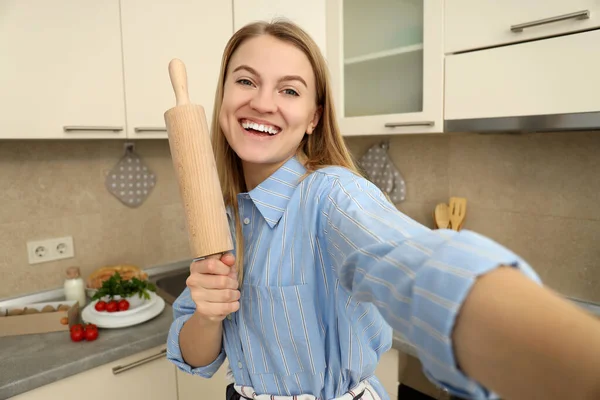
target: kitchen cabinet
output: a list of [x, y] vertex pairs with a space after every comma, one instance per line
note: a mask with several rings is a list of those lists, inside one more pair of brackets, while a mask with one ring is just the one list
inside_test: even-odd
[[279, 0], [233, 0], [233, 9], [234, 31], [236, 31], [247, 24], [258, 20], [269, 21], [279, 18], [283, 18], [291, 21], [297, 24], [310, 35], [320, 48], [323, 55], [326, 55], [326, 25], [325, 0], [306, 0], [302, 2], [293, 2], [291, 1], [283, 2]]
[[507, 44], [564, 34], [596, 28], [600, 26], [600, 2], [596, 0], [551, 0], [537, 1], [505, 0], [501, 1], [489, 0], [453, 0], [445, 2], [444, 18], [445, 34], [445, 53], [451, 53]]
[[226, 373], [228, 366], [227, 359], [217, 372], [209, 379], [189, 374], [181, 371], [177, 368], [177, 378], [178, 396], [179, 400], [217, 399], [224, 399], [227, 385], [230, 383], [226, 377]]
[[0, 63], [0, 105], [4, 111], [0, 126], [0, 139], [103, 139], [126, 138], [130, 139], [167, 138], [163, 113], [176, 104], [168, 72], [168, 62], [174, 58], [181, 58], [186, 65], [191, 101], [204, 107], [209, 125], [212, 119], [213, 102], [223, 49], [232, 32], [232, 6], [230, 2], [143, 0], [72, 1], [68, 0], [7, 0], [0, 6], [0, 53], [7, 62]]
[[436, 0], [375, 0], [369, 3], [359, 0], [332, 0], [327, 2], [327, 49], [339, 125], [344, 136], [390, 134], [443, 132], [443, 2]]
[[164, 351], [164, 345], [162, 345], [116, 361], [94, 368], [16, 396], [13, 400], [45, 400], [50, 399], [79, 400], [83, 398], [90, 400], [120, 399], [125, 398], [151, 400], [177, 400], [177, 389], [176, 366], [166, 359]]
[[3, 111], [0, 121], [0, 138], [18, 139], [83, 138], [125, 138], [125, 111], [122, 72], [119, 0], [106, 0], [101, 2], [93, 0], [3, 0], [0, 6], [0, 52], [3, 61], [0, 65], [0, 107]]
[[390, 398], [390, 400], [398, 400], [398, 386], [400, 382], [401, 367], [401, 359], [406, 357], [404, 354], [393, 348], [392, 348], [383, 354], [376, 369], [375, 374], [380, 381]]
[[227, 41], [232, 36], [232, 2], [201, 0], [191, 1], [183, 0], [170, 1], [164, 0], [121, 0], [121, 15], [123, 46], [123, 63], [127, 124], [127, 137], [134, 139], [157, 138], [167, 138], [164, 117], [164, 112], [176, 104], [168, 72], [168, 63], [174, 58], [179, 58], [185, 63], [188, 77], [188, 87], [191, 101], [204, 107], [209, 128], [211, 123], [215, 91], [220, 69], [221, 57]]
[[445, 92], [446, 114], [445, 118], [449, 121], [453, 120], [485, 118], [596, 112], [600, 110], [597, 93], [600, 92], [600, 59], [592, 49], [597, 48], [600, 41], [600, 30], [587, 32], [449, 56], [446, 57], [446, 88]]

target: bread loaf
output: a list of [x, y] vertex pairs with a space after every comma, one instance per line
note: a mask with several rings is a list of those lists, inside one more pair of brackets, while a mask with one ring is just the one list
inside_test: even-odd
[[99, 268], [90, 275], [87, 280], [87, 287], [93, 289], [98, 289], [102, 287], [103, 282], [110, 279], [117, 271], [123, 280], [129, 280], [135, 277], [141, 280], [146, 280], [148, 277], [146, 273], [138, 267], [134, 265], [124, 264], [118, 264], [120, 265], [107, 266]]

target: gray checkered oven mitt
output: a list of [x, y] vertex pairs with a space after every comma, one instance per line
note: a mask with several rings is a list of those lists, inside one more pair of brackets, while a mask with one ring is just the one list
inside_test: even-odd
[[386, 141], [373, 146], [360, 158], [359, 163], [361, 167], [365, 172], [368, 179], [372, 182], [381, 190], [388, 195], [391, 201], [395, 204], [404, 201], [406, 196], [406, 185], [403, 177], [391, 160], [387, 152], [390, 143]]

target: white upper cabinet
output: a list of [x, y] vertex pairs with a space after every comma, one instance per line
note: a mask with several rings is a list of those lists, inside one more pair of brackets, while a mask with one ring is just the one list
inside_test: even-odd
[[[591, 51], [600, 45], [600, 30], [548, 39], [449, 56], [446, 59], [445, 119], [452, 120], [509, 117], [596, 112], [600, 111], [600, 101], [598, 97], [600, 90], [600, 51]], [[562, 118], [556, 117], [547, 121], [556, 125]], [[566, 116], [562, 123], [568, 123]]]
[[343, 136], [443, 132], [443, 3], [438, 0], [374, 0], [370, 2], [359, 0], [332, 0], [327, 2], [327, 36], [328, 62], [330, 67], [339, 123]]
[[127, 118], [127, 134], [129, 138], [167, 138], [164, 117], [164, 112], [175, 106], [175, 98], [168, 72], [168, 64], [174, 58], [182, 59], [186, 67], [188, 79], [188, 88], [191, 102], [204, 107], [209, 128], [211, 123], [215, 91], [219, 73], [221, 57], [227, 41], [232, 36], [232, 2], [222, 1], [198, 0], [193, 1], [183, 0], [121, 0], [121, 9], [123, 44], [123, 61]]
[[600, 26], [600, 1], [596, 0], [490, 0], [450, 0], [445, 2], [445, 53], [451, 53], [547, 37], [590, 29]]
[[0, 5], [0, 107], [3, 111], [0, 120], [0, 138], [18, 139], [77, 138], [125, 138], [125, 112], [124, 107], [119, 5], [119, 0], [3, 0]]
[[265, 21], [269, 22], [274, 19], [281, 18], [287, 19], [297, 24], [310, 35], [320, 48], [322, 53], [326, 56], [326, 16], [325, 9], [326, 0], [283, 1], [279, 0], [233, 0], [233, 6], [234, 10], [233, 17], [235, 31], [247, 24], [256, 21]]

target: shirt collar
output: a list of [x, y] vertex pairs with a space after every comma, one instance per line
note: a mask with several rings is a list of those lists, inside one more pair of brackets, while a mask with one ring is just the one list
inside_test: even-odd
[[237, 195], [243, 197], [249, 195], [257, 208], [271, 228], [275, 226], [281, 218], [293, 193], [297, 187], [301, 178], [307, 169], [298, 161], [296, 155], [287, 161], [276, 171], [269, 177], [248, 193], [244, 193]]

